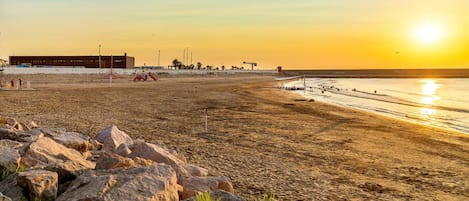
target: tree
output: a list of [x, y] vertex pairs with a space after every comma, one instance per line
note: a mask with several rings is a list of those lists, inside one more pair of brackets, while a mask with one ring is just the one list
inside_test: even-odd
[[199, 71], [202, 67], [202, 64], [203, 63], [199, 62], [197, 64], [197, 68]]
[[220, 67], [222, 68], [220, 69], [225, 70], [225, 66], [224, 65]]
[[173, 66], [174, 66], [180, 69], [182, 65], [182, 64], [178, 59], [174, 59], [172, 62]]

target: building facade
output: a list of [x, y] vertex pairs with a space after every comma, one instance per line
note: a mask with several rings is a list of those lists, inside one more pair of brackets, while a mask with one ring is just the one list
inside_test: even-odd
[[111, 66], [114, 68], [134, 68], [135, 64], [135, 60], [134, 57], [130, 57], [125, 54], [124, 56], [10, 56], [10, 65], [17, 65], [33, 67], [49, 67], [53, 66], [68, 67], [74, 67], [97, 68], [110, 68]]

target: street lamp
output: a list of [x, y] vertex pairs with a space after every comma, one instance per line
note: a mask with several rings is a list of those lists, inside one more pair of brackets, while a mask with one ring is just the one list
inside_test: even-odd
[[99, 68], [101, 71], [101, 44], [99, 44]]

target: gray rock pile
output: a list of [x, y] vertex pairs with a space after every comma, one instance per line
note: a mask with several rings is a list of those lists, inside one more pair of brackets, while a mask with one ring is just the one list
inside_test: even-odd
[[140, 140], [135, 140], [115, 126], [111, 126], [103, 130], [93, 139], [84, 134], [58, 129], [42, 128], [33, 122], [25, 124], [13, 119], [8, 119], [1, 122], [5, 127], [0, 129], [0, 200], [78, 201], [80, 200], [95, 201], [128, 200], [144, 201], [175, 200], [195, 200], [194, 196], [199, 192], [211, 191], [214, 196], [224, 200], [245, 200], [233, 194], [234, 190], [231, 181], [226, 177], [208, 176], [208, 170], [188, 163], [184, 157], [176, 152], [157, 145]]

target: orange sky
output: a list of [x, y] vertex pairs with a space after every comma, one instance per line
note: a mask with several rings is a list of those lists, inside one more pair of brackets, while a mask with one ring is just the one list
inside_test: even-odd
[[[466, 11], [469, 6], [469, 0], [445, 0], [409, 1], [341, 0], [320, 1], [304, 0], [287, 1], [275, 0], [246, 0], [230, 1], [206, 0], [175, 2], [157, 0], [115, 1], [105, 0], [97, 1], [87, 0], [71, 2], [55, 0], [25, 1], [0, 0], [0, 58], [6, 58], [11, 55], [89, 55], [98, 54], [98, 44], [102, 44], [102, 54], [121, 54], [125, 52], [135, 57], [137, 65], [157, 65], [157, 50], [161, 49], [161, 65], [168, 65], [174, 57], [182, 60], [183, 48], [189, 48], [193, 53], [193, 64], [199, 61], [206, 65], [222, 66], [241, 65], [244, 60], [258, 62], [261, 69], [273, 68], [279, 65], [288, 68], [386, 68], [469, 67], [469, 15]], [[423, 24], [438, 24], [442, 36], [430, 43], [422, 43], [415, 35], [416, 29]]]

